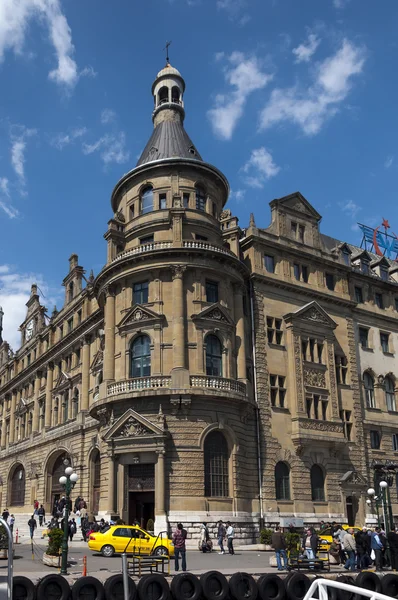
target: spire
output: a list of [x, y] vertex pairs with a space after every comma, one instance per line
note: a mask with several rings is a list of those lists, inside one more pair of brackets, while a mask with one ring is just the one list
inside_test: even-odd
[[[185, 115], [184, 104], [185, 81], [179, 71], [167, 62], [166, 66], [158, 73], [152, 87], [152, 93], [154, 97], [155, 108], [152, 115], [154, 130], [137, 164], [139, 166], [150, 162], [172, 158], [179, 158], [202, 161], [202, 158], [185, 130], [183, 124]], [[168, 62], [168, 41], [165, 49], [167, 53], [166, 59]]]

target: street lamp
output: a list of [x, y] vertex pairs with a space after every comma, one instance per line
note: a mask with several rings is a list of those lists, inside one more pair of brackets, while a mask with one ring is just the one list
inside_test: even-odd
[[394, 476], [396, 476], [398, 471], [398, 463], [390, 460], [383, 461], [380, 459], [374, 459], [372, 465], [374, 472], [374, 477], [375, 487], [380, 486], [380, 491], [379, 500], [381, 499], [383, 507], [384, 525], [387, 533], [393, 526], [394, 521], [391, 503], [390, 488], [394, 482]]
[[380, 526], [379, 501], [381, 499], [376, 494], [376, 492], [374, 488], [370, 488], [366, 491], [369, 497], [366, 501], [366, 502], [371, 509], [374, 500], [375, 503], [376, 510], [378, 523], [379, 528]]
[[75, 485], [78, 480], [78, 476], [69, 464], [69, 460], [65, 459], [63, 463], [65, 467], [65, 475], [59, 478], [59, 483], [64, 487], [66, 495], [66, 500], [64, 516], [64, 525], [63, 529], [64, 531], [62, 545], [61, 574], [66, 575], [67, 574], [68, 554], [68, 530], [69, 512], [70, 494]]

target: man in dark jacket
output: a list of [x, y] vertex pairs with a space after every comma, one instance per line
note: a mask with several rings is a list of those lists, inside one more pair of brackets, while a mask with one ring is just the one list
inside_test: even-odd
[[218, 544], [220, 548], [220, 554], [225, 554], [225, 552], [223, 544], [224, 539], [226, 535], [226, 529], [221, 519], [218, 523], [217, 535], [218, 543]]
[[357, 567], [359, 570], [368, 568], [370, 561], [370, 551], [371, 553], [370, 544], [370, 537], [368, 534], [367, 528], [363, 526], [362, 530], [357, 531], [355, 535], [356, 548], [357, 552]]
[[[274, 550], [275, 550], [277, 565], [279, 571], [285, 570], [287, 568], [287, 564], [286, 545], [285, 538], [283, 534], [280, 530], [280, 526], [276, 526], [271, 538], [271, 544]], [[281, 557], [283, 560], [283, 567], [282, 564]]]
[[319, 541], [317, 536], [312, 528], [306, 530], [306, 532], [302, 539], [302, 550], [305, 554], [308, 559], [312, 559], [316, 558], [316, 555]]
[[398, 533], [396, 533], [394, 526], [391, 531], [387, 534], [387, 538], [388, 544], [390, 551], [390, 555], [391, 567], [393, 571], [398, 571]]

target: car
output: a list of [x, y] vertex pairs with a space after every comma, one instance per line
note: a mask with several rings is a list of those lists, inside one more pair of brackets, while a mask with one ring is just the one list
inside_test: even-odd
[[174, 557], [174, 545], [165, 532], [156, 536], [152, 535], [140, 527], [135, 525], [131, 526], [127, 525], [116, 525], [114, 526], [109, 526], [101, 532], [91, 532], [89, 536], [88, 545], [89, 549], [100, 553], [105, 557], [111, 557], [116, 554], [125, 552], [129, 554], [144, 555], [167, 556]]
[[[319, 532], [318, 537], [319, 535], [319, 546], [321, 550], [328, 551], [331, 544], [333, 540], [332, 531], [332, 527], [327, 527]], [[352, 528], [354, 531], [354, 535], [362, 529], [360, 527], [350, 526], [345, 524], [340, 526], [343, 530], [347, 530]]]

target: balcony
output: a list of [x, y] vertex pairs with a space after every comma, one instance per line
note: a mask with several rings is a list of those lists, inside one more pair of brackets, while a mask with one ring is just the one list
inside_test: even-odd
[[149, 390], [163, 388], [170, 388], [171, 382], [171, 376], [153, 376], [151, 377], [144, 377], [131, 379], [109, 384], [107, 387], [107, 397], [143, 390]]
[[332, 421], [300, 417], [292, 419], [292, 429], [291, 438], [296, 448], [297, 455], [306, 447], [312, 447], [316, 444], [320, 444], [323, 447], [327, 447], [332, 451], [341, 452], [349, 440], [345, 437], [343, 425], [342, 421]]
[[242, 382], [231, 379], [224, 378], [220, 377], [198, 376], [190, 376], [190, 384], [192, 388], [201, 388], [224, 391], [233, 392], [244, 395], [246, 395], [246, 385]]

